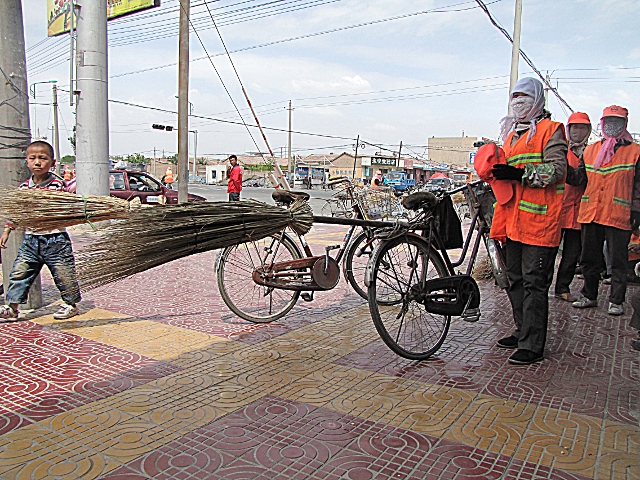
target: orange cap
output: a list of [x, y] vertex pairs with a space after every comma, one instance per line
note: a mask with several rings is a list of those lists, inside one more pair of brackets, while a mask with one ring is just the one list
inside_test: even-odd
[[609, 116], [615, 116], [624, 118], [628, 118], [628, 111], [626, 108], [619, 106], [615, 105], [611, 105], [611, 106], [605, 108], [602, 116], [603, 118]]
[[586, 124], [591, 125], [591, 122], [589, 117], [586, 113], [582, 112], [575, 112], [570, 115], [567, 122], [567, 125], [574, 124]]
[[503, 180], [497, 180], [493, 178], [492, 171], [493, 167], [498, 164], [506, 164], [506, 156], [504, 150], [493, 143], [488, 143], [479, 148], [474, 159], [474, 167], [479, 177], [484, 181], [490, 184], [499, 204], [503, 205], [509, 202], [514, 194], [514, 186], [511, 181]]

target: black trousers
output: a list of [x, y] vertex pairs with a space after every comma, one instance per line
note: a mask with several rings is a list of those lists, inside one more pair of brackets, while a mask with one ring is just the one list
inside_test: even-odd
[[231, 192], [227, 195], [229, 195], [229, 201], [239, 201], [240, 199], [240, 192]]
[[611, 263], [611, 288], [609, 302], [619, 305], [623, 303], [625, 299], [627, 279], [628, 246], [632, 232], [594, 223], [582, 224], [582, 250], [581, 261], [584, 278], [584, 285], [581, 292], [587, 299], [597, 300], [600, 275], [604, 261], [602, 252], [605, 239], [606, 239], [609, 258]]
[[555, 291], [556, 294], [570, 293], [570, 285], [574, 278], [577, 265], [580, 260], [581, 250], [581, 230], [566, 229], [562, 229], [563, 242], [562, 257], [558, 269], [556, 278]]
[[508, 290], [509, 299], [512, 305], [516, 329], [514, 334], [518, 339], [518, 349], [524, 349], [532, 351], [538, 354], [543, 354], [546, 338], [548, 318], [548, 293], [553, 278], [555, 258], [557, 253], [558, 247], [545, 247], [529, 245], [507, 239], [505, 252], [506, 256], [506, 268], [510, 283]]

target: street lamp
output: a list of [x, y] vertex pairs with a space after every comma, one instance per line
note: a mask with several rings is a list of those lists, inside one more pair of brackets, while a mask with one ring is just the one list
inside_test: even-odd
[[[34, 100], [36, 99], [36, 85], [41, 84], [48, 84], [57, 83], [57, 80], [48, 80], [50, 81], [46, 81], [36, 82], [32, 83], [30, 87], [30, 93]], [[37, 124], [37, 109], [36, 107], [37, 103], [33, 102], [34, 108], [34, 125], [36, 132], [37, 133], [38, 133]]]

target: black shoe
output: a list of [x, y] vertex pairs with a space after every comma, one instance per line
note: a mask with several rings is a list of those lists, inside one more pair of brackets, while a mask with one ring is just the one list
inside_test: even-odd
[[632, 340], [630, 343], [632, 349], [638, 351], [640, 351], [640, 340]]
[[538, 354], [534, 352], [527, 350], [522, 349], [518, 349], [515, 353], [510, 356], [508, 360], [510, 364], [521, 365], [526, 365], [531, 364], [542, 361], [544, 358], [542, 354]]
[[496, 346], [500, 348], [509, 349], [516, 349], [518, 345], [518, 338], [513, 335], [511, 335], [511, 336], [503, 338], [497, 341]]

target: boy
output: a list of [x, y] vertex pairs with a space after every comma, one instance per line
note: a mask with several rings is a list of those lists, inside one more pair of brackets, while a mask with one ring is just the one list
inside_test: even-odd
[[[7, 304], [0, 306], [0, 319], [18, 319], [18, 305], [26, 302], [29, 289], [43, 266], [47, 265], [64, 302], [53, 317], [58, 320], [67, 319], [79, 314], [76, 305], [81, 300], [75, 273], [75, 263], [70, 238], [64, 229], [45, 232], [35, 232], [26, 229], [25, 237], [12, 268], [5, 297]], [[35, 141], [27, 147], [26, 163], [32, 174], [31, 178], [20, 185], [19, 189], [43, 189], [57, 191], [65, 191], [65, 184], [50, 172], [55, 163], [53, 148], [49, 143], [42, 141]], [[6, 244], [11, 232], [16, 227], [8, 220], [0, 239], [0, 248], [6, 248]]]

